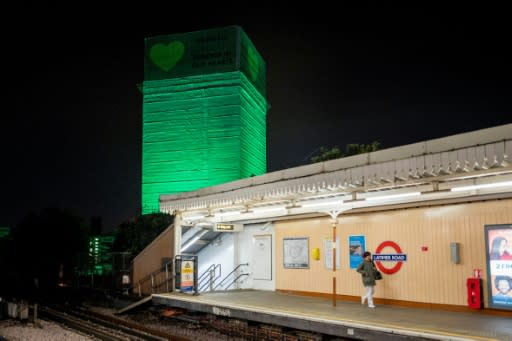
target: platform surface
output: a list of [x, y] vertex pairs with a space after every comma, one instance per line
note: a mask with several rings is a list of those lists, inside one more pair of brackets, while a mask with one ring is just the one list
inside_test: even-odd
[[367, 340], [399, 340], [403, 339], [420, 340], [495, 340], [512, 341], [512, 317], [486, 314], [478, 310], [467, 312], [454, 312], [450, 311], [389, 305], [379, 305], [372, 309], [358, 302], [337, 300], [334, 307], [332, 300], [287, 294], [271, 291], [236, 290], [220, 292], [204, 293], [197, 295], [181, 293], [154, 294], [152, 303], [210, 313], [218, 315], [249, 320], [343, 337]]

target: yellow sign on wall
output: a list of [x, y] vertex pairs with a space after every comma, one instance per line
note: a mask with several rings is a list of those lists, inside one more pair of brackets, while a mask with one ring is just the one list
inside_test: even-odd
[[320, 260], [320, 248], [313, 248], [312, 253], [312, 258], [315, 260]]

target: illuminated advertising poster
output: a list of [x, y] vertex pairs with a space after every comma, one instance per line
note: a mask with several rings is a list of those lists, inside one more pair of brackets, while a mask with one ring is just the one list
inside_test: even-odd
[[507, 309], [512, 310], [512, 224], [506, 224], [502, 225], [485, 225], [485, 233], [487, 264], [487, 281], [490, 307], [500, 309]]
[[365, 252], [365, 236], [361, 235], [356, 236], [350, 236], [348, 241], [349, 245], [349, 254], [350, 268], [355, 270], [363, 260], [362, 254]]

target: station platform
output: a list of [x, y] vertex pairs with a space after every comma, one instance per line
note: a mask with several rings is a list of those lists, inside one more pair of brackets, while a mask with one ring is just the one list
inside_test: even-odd
[[334, 336], [345, 339], [368, 340], [451, 340], [455, 341], [470, 340], [491, 340], [512, 341], [512, 314], [496, 315], [484, 313], [480, 310], [460, 312], [382, 304], [376, 301], [377, 307], [373, 309], [354, 301], [336, 300], [336, 307], [330, 299], [296, 295], [271, 291], [245, 290], [202, 293], [198, 295], [176, 292], [152, 295], [152, 304], [157, 304], [240, 319]]

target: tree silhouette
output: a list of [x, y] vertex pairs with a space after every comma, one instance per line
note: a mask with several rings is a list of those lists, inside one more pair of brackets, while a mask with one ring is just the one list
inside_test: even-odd
[[354, 155], [376, 151], [380, 148], [380, 144], [377, 140], [369, 144], [347, 144], [344, 153], [336, 146], [329, 148], [323, 146], [319, 148], [317, 154], [311, 157], [310, 162], [313, 163], [331, 160]]
[[113, 245], [113, 252], [129, 252], [132, 259], [148, 245], [162, 232], [170, 225], [173, 223], [173, 216], [166, 213], [152, 213], [138, 216], [135, 220], [123, 222], [116, 231], [116, 238]]

